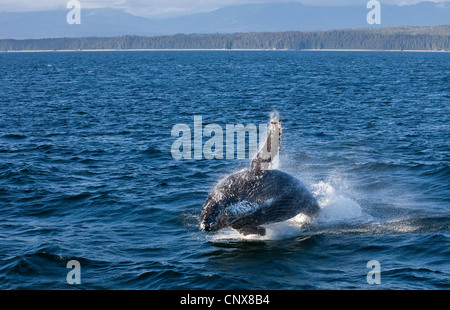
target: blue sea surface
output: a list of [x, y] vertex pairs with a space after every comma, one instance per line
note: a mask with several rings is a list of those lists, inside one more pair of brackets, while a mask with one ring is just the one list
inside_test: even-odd
[[[450, 53], [364, 52], [222, 51], [106, 52], [0, 53], [0, 289], [271, 289], [275, 290], [310, 289], [450, 289]], [[200, 210], [210, 190], [222, 177], [249, 166], [251, 154], [245, 159], [174, 159], [170, 150], [176, 138], [170, 134], [175, 124], [186, 124], [193, 130], [195, 116], [202, 116], [203, 126], [216, 123], [225, 129], [227, 124], [266, 124], [274, 110], [279, 114], [283, 132], [277, 168], [299, 178], [316, 197], [321, 207], [320, 216], [309, 224], [298, 218], [269, 226], [266, 237], [242, 236], [230, 228], [211, 234], [199, 231]], [[81, 284], [67, 284], [67, 264], [71, 259], [80, 262]], [[373, 270], [368, 261], [379, 261], [379, 283], [371, 284]]]

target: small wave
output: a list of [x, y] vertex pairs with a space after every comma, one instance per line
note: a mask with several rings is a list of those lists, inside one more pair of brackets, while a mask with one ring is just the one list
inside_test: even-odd
[[196, 180], [201, 179], [205, 179], [209, 177], [209, 174], [205, 172], [198, 171], [196, 172], [191, 173], [193, 174], [188, 175], [189, 180], [190, 179], [194, 179]]
[[27, 164], [19, 165], [5, 164], [0, 166], [0, 176], [5, 179], [9, 178], [12, 181], [16, 181], [20, 182], [25, 180], [34, 176], [40, 176], [45, 175], [48, 173], [36, 165]]
[[434, 166], [430, 167], [429, 166], [425, 167], [428, 168], [419, 174], [425, 176], [431, 176], [439, 180], [446, 180], [449, 178], [450, 174], [450, 165], [439, 164], [439, 165]]
[[53, 148], [53, 145], [49, 144], [42, 144], [38, 145], [33, 149], [31, 150], [49, 150]]
[[62, 196], [62, 200], [67, 202], [74, 201], [78, 201], [87, 199], [93, 196], [93, 193], [87, 192], [80, 192], [82, 193], [72, 194], [68, 194], [63, 197]]
[[441, 271], [427, 268], [422, 268], [404, 267], [402, 268], [396, 268], [384, 270], [383, 274], [385, 278], [394, 280], [396, 282], [403, 282], [416, 283], [412, 285], [414, 289], [423, 289], [422, 283], [431, 282], [438, 288], [443, 289], [448, 289], [450, 285], [447, 278], [445, 273]]
[[158, 148], [154, 146], [150, 146], [144, 150], [142, 150], [142, 153], [151, 157], [157, 157], [163, 155], [163, 152]]
[[22, 140], [27, 138], [27, 136], [26, 135], [18, 134], [5, 134], [1, 137], [5, 139], [18, 140]]
[[78, 257], [73, 258], [68, 256], [61, 255], [53, 253], [49, 250], [45, 249], [39, 249], [39, 250], [14, 257], [9, 259], [3, 271], [9, 274], [18, 274], [26, 276], [37, 275], [42, 274], [44, 268], [48, 269], [50, 265], [58, 267], [59, 266], [64, 267], [67, 262], [73, 259], [78, 260], [85, 264], [88, 260]]

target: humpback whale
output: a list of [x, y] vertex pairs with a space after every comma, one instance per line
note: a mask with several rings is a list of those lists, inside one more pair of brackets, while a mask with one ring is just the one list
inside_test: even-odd
[[261, 225], [285, 221], [301, 213], [311, 218], [315, 217], [320, 209], [316, 200], [301, 181], [286, 173], [272, 168], [274, 157], [279, 153], [281, 136], [281, 126], [279, 120], [271, 119], [269, 127], [268, 135], [264, 145], [253, 158], [249, 168], [245, 168], [230, 175], [219, 182], [212, 190], [202, 208], [200, 219], [200, 229], [207, 232], [214, 232], [226, 227], [231, 227], [244, 235], [254, 234], [264, 236], [267, 230]]

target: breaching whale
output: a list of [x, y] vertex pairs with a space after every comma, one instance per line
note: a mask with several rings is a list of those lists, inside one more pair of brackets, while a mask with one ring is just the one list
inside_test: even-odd
[[226, 227], [232, 227], [244, 235], [252, 234], [265, 235], [265, 228], [260, 225], [285, 221], [301, 213], [311, 218], [315, 217], [320, 209], [315, 197], [310, 193], [302, 182], [287, 173], [278, 170], [272, 169], [273, 160], [280, 148], [279, 144], [281, 137], [281, 126], [278, 120], [271, 120], [267, 139], [264, 145], [253, 159], [249, 169], [245, 168], [228, 176], [217, 184], [207, 198], [202, 208], [200, 220], [200, 229], [210, 233]]

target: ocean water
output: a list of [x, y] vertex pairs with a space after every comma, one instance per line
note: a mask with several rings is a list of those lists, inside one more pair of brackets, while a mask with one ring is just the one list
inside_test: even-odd
[[[321, 289], [450, 289], [450, 53], [365, 52], [221, 51], [123, 52], [0, 53], [0, 289], [272, 289], [276, 290]], [[307, 222], [301, 215], [282, 223], [270, 224], [264, 237], [242, 236], [230, 228], [210, 235], [199, 230], [199, 218], [202, 205], [212, 187], [226, 175], [249, 166], [250, 159], [174, 159], [170, 150], [177, 137], [170, 136], [174, 124], [186, 124], [193, 130], [195, 116], [202, 116], [203, 124], [266, 124], [272, 112], [277, 112], [284, 130], [277, 168], [299, 178], [318, 199], [321, 209], [317, 220]], [[67, 284], [67, 264], [71, 259], [80, 262], [81, 284]], [[368, 281], [368, 272], [379, 272], [379, 282]], [[374, 260], [379, 263], [378, 269], [367, 263]]]

